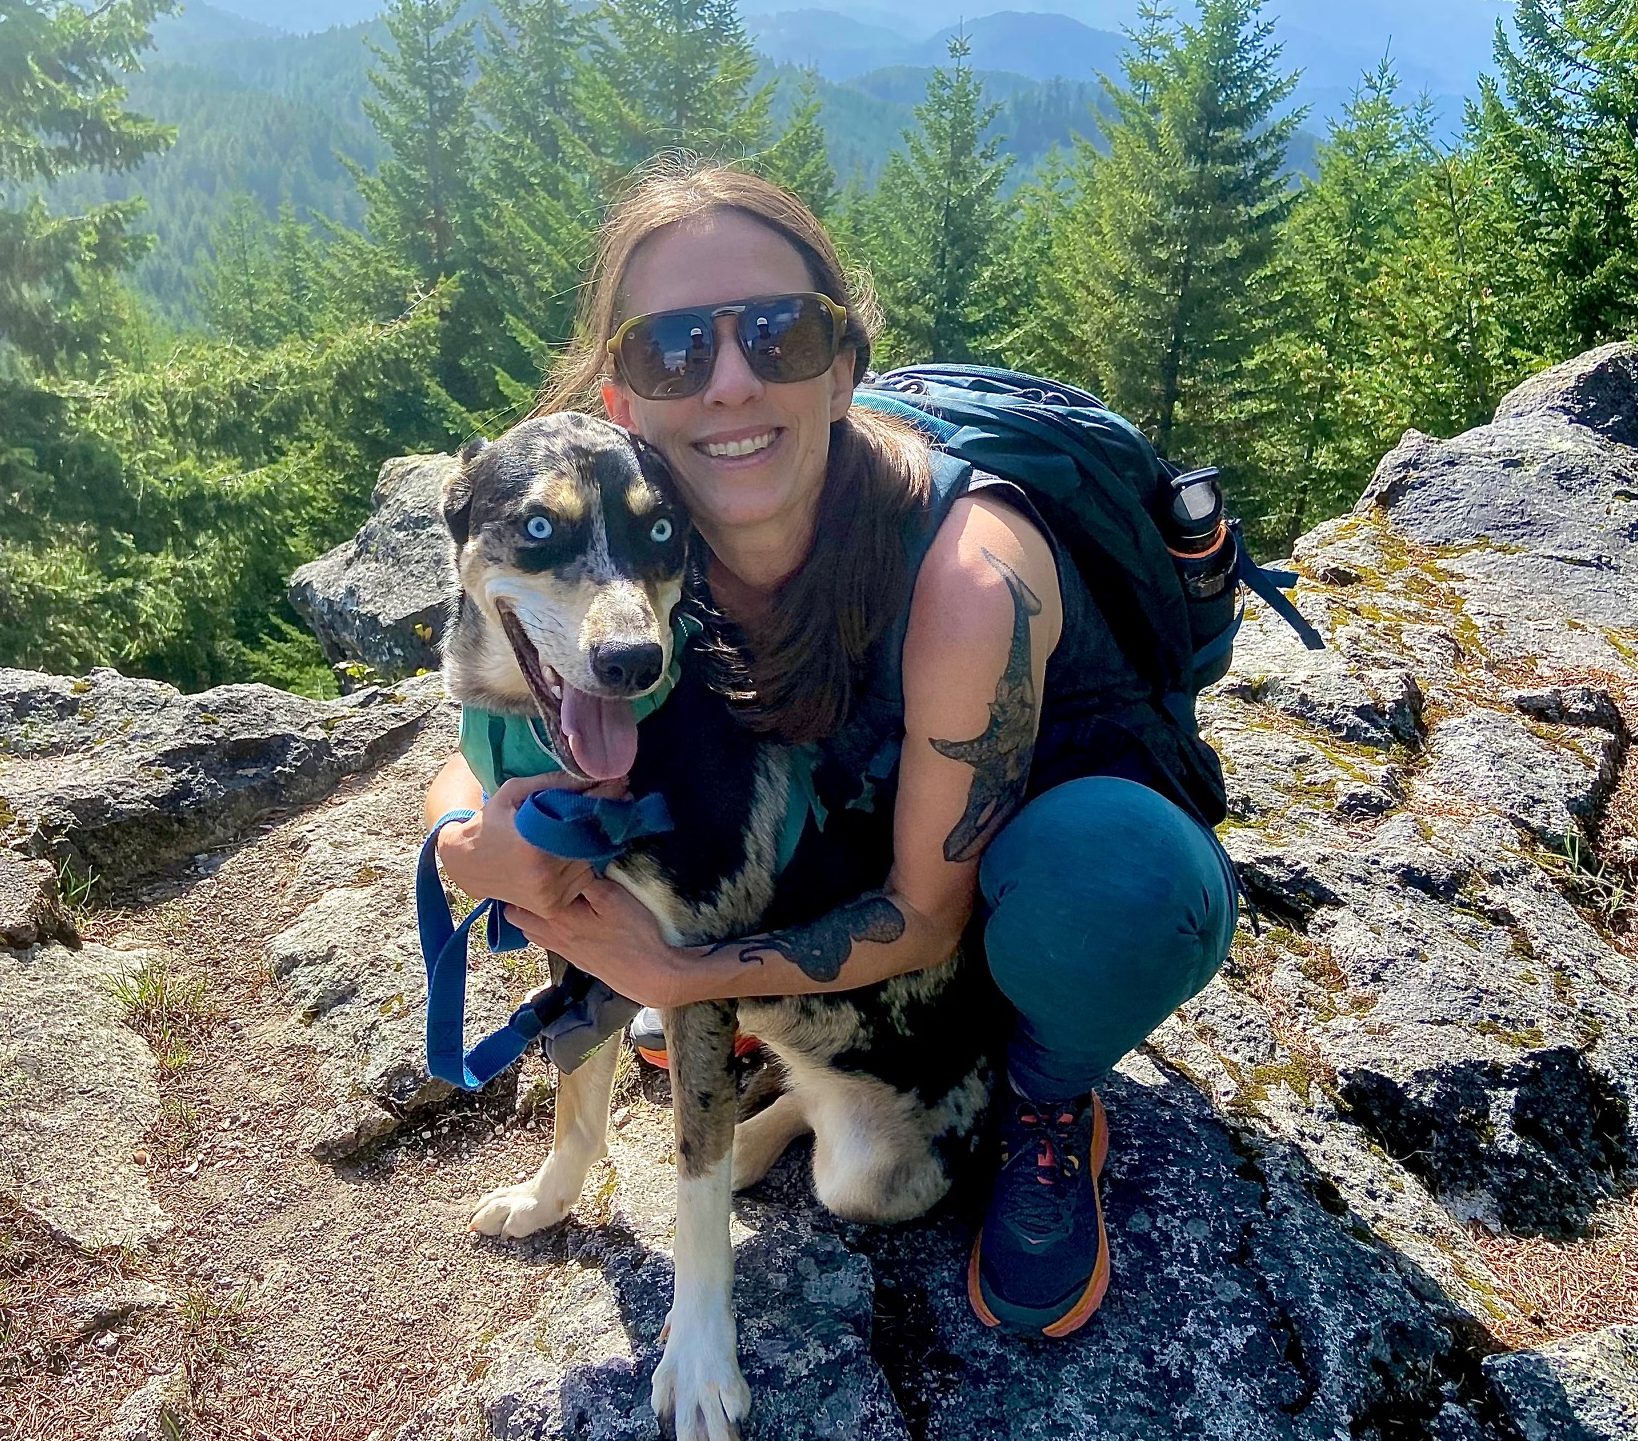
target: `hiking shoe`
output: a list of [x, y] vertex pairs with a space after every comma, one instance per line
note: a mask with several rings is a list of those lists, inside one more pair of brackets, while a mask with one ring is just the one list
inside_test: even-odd
[[967, 1281], [971, 1306], [983, 1324], [1059, 1337], [1072, 1333], [1089, 1319], [1102, 1300], [1109, 1281], [1109, 1263], [1098, 1182], [1107, 1150], [1107, 1122], [1100, 1098], [1095, 1091], [1080, 1101], [1038, 1103], [1015, 1096], [1003, 1124], [1001, 1166], [984, 1225], [970, 1256]]
[[634, 1046], [639, 1057], [652, 1066], [662, 1069], [668, 1068], [665, 1037], [659, 1009], [651, 1007], [642, 1007], [631, 1022], [629, 1029]]
[[[643, 1007], [629, 1025], [630, 1034], [638, 1056], [650, 1065], [660, 1069], [668, 1069], [669, 1063], [665, 1037], [659, 1008]], [[760, 1042], [754, 1037], [736, 1032], [734, 1054], [736, 1058], [743, 1058], [760, 1048]]]

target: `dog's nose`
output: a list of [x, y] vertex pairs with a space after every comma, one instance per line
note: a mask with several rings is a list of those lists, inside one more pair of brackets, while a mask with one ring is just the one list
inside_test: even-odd
[[592, 650], [592, 669], [599, 682], [612, 689], [639, 691], [647, 689], [659, 679], [663, 659], [661, 646], [655, 643], [637, 643], [610, 642], [596, 645]]

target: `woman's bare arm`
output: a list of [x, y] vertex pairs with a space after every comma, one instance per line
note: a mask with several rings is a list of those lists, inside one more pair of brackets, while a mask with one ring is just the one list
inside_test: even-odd
[[708, 947], [667, 947], [636, 906], [607, 885], [595, 886], [533, 936], [627, 995], [650, 1004], [677, 1005], [707, 999], [846, 990], [937, 964], [951, 955], [971, 913], [982, 850], [1022, 803], [1036, 732], [1044, 667], [1061, 629], [1061, 603], [1051, 547], [1030, 522], [1000, 502], [975, 498], [958, 502], [936, 538], [918, 576], [904, 652], [905, 730], [894, 823], [895, 860], [884, 889], [833, 909], [810, 923]]
[[480, 809], [483, 803], [482, 787], [463, 756], [457, 752], [450, 756], [429, 786], [424, 805], [424, 823], [428, 829], [442, 816], [455, 809]]

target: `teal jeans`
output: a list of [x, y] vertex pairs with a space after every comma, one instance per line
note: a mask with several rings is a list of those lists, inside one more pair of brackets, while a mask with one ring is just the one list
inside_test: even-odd
[[1161, 794], [1128, 779], [1100, 776], [1068, 781], [1032, 799], [987, 847], [980, 866], [985, 948], [994, 979], [1017, 1013], [1008, 1051], [1008, 1073], [1017, 1090], [1040, 1102], [1080, 1096], [1099, 1084], [1119, 1058], [1140, 1044], [1165, 1017], [1208, 984], [1228, 953], [1237, 918], [1237, 892], [1231, 863], [1213, 834]]

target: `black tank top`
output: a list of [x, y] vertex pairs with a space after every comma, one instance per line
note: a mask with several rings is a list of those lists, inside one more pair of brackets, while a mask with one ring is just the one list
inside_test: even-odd
[[[936, 465], [935, 492], [926, 511], [912, 518], [906, 540], [916, 570], [956, 498], [982, 492], [1016, 509], [1038, 528], [1054, 551], [1064, 621], [1058, 643], [1047, 663], [1027, 799], [1077, 777], [1096, 774], [1124, 776], [1167, 795], [1192, 814], [1199, 814], [1173, 776], [1185, 762], [1172, 726], [1158, 713], [1150, 685], [1125, 656], [1072, 560], [1025, 493], [1011, 482], [963, 467]], [[903, 726], [901, 661], [911, 599], [906, 600], [902, 613], [875, 644], [865, 666], [865, 679], [847, 721], [823, 743], [814, 772], [815, 792], [827, 815], [822, 829], [810, 823], [778, 883], [769, 926], [797, 924], [885, 883], [893, 860], [892, 827]]]

